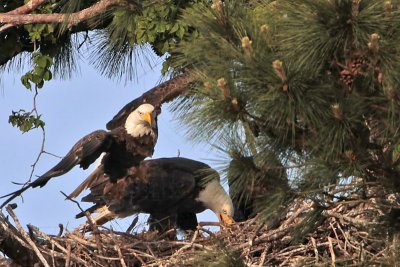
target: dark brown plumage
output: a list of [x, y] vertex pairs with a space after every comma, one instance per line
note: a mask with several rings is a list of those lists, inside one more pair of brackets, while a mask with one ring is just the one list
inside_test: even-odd
[[18, 190], [2, 197], [10, 196], [1, 206], [1, 208], [30, 187], [43, 187], [50, 179], [64, 174], [71, 170], [74, 166], [78, 165], [85, 170], [103, 153], [105, 154], [101, 161], [101, 166], [103, 171], [111, 182], [114, 182], [120, 178], [126, 176], [129, 168], [133, 166], [137, 166], [145, 158], [152, 155], [157, 138], [154, 106], [146, 104], [140, 106], [127, 117], [125, 125], [114, 129], [110, 131], [98, 130], [91, 133], [79, 140], [59, 163], [37, 179]]
[[[70, 196], [75, 197], [89, 186], [91, 193], [83, 198], [82, 201], [93, 202], [94, 206], [88, 209], [89, 212], [100, 212], [98, 216], [94, 218], [97, 224], [102, 224], [118, 217], [125, 217], [139, 213], [150, 213], [151, 229], [156, 229], [162, 232], [175, 226], [184, 230], [195, 229], [197, 225], [196, 213], [201, 212], [208, 208], [212, 209], [220, 219], [223, 213], [229, 217], [233, 215], [233, 207], [230, 198], [219, 183], [219, 177], [217, 172], [204, 163], [184, 158], [163, 158], [143, 161], [140, 166], [131, 168], [128, 176], [113, 183], [105, 176], [101, 167], [95, 170]], [[79, 217], [84, 216], [84, 211], [76, 216]]]

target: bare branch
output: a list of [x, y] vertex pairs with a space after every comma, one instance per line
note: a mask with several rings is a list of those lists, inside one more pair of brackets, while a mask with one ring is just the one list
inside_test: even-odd
[[41, 5], [49, 1], [47, 0], [30, 0], [24, 5], [6, 13], [7, 14], [13, 15], [20, 14], [27, 14], [36, 9]]
[[[105, 12], [112, 7], [125, 5], [127, 1], [119, 0], [102, 0], [87, 8], [77, 12], [69, 14], [27, 14], [19, 13], [15, 12], [16, 10], [6, 13], [0, 14], [0, 23], [6, 24], [0, 30], [4, 30], [8, 25], [17, 26], [25, 25], [29, 24], [48, 23], [67, 23], [68, 28], [75, 26], [82, 22], [92, 18], [96, 16]], [[22, 9], [23, 11], [28, 9]]]

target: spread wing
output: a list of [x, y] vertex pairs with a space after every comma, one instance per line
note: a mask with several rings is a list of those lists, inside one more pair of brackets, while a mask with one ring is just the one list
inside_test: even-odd
[[60, 162], [44, 174], [34, 181], [26, 185], [19, 190], [15, 191], [0, 198], [9, 197], [0, 207], [1, 208], [3, 207], [13, 199], [21, 194], [30, 187], [44, 186], [50, 179], [64, 174], [71, 170], [74, 166], [79, 165], [84, 169], [85, 169], [97, 159], [102, 153], [107, 151], [111, 145], [112, 141], [112, 136], [107, 132], [102, 130], [98, 130], [84, 137], [77, 142]]
[[[98, 173], [90, 179], [92, 186], [90, 186], [91, 193], [84, 197], [82, 201], [91, 202], [95, 205], [87, 210], [90, 212], [106, 207], [114, 216], [108, 216], [108, 220], [97, 221], [97, 223], [104, 223], [116, 217], [126, 217], [141, 212], [155, 214], [174, 212], [183, 204], [187, 204], [187, 198], [193, 197], [197, 186], [196, 177], [199, 171], [209, 167], [203, 163], [182, 158], [161, 158], [163, 159], [147, 160], [142, 162], [138, 168], [131, 170], [128, 176], [113, 183], [103, 175], [98, 175]], [[73, 196], [82, 191], [87, 184], [86, 180], [74, 192]], [[76, 216], [81, 217], [85, 214], [83, 212]], [[97, 177], [93, 181], [93, 177]]]

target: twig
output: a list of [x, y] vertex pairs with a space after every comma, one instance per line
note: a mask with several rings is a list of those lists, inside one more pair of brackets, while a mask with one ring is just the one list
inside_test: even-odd
[[330, 226], [334, 233], [337, 241], [337, 243], [340, 249], [343, 250], [343, 249], [340, 244], [340, 240], [335, 228], [332, 223], [333, 222], [328, 223], [330, 224]]
[[143, 267], [147, 266], [147, 265], [143, 260], [137, 253], [133, 251], [134, 252], [132, 252], [135, 258], [139, 260]]
[[70, 266], [71, 254], [71, 243], [69, 242], [67, 242], [67, 250], [65, 263], [65, 267], [69, 267]]
[[339, 213], [328, 210], [324, 210], [322, 213], [324, 216], [329, 217], [335, 217], [342, 220], [352, 223], [352, 224], [360, 226], [365, 227], [369, 225], [375, 225], [376, 223], [358, 219], [349, 217], [345, 215], [343, 215]]
[[264, 250], [261, 255], [260, 258], [259, 263], [259, 267], [265, 266], [264, 265], [264, 264], [266, 257], [267, 253], [271, 246], [270, 244], [269, 244], [265, 246]]
[[7, 211], [14, 221], [19, 232], [25, 239], [31, 247], [35, 252], [37, 256], [42, 263], [45, 267], [50, 267], [46, 260], [42, 254], [39, 250], [36, 245], [30, 238], [28, 235], [23, 229], [18, 219], [12, 209], [10, 205], [9, 204], [6, 208]]
[[333, 266], [335, 266], [336, 258], [334, 251], [332, 242], [332, 238], [330, 237], [328, 237], [329, 250], [331, 255], [331, 266], [335, 267]]
[[[68, 254], [68, 253], [67, 249], [66, 249], [53, 238], [50, 237], [44, 233], [40, 231], [37, 227], [33, 226], [31, 226], [32, 228], [36, 233], [39, 236], [45, 240], [49, 242], [53, 245], [55, 245], [58, 249], [62, 251], [63, 253]], [[86, 261], [83, 260], [74, 256], [75, 255], [71, 255], [72, 260], [82, 264], [87, 264]]]
[[199, 230], [206, 233], [210, 236], [214, 236], [216, 235], [212, 232], [204, 228], [199, 226]]
[[208, 226], [216, 226], [221, 227], [221, 224], [218, 222], [200, 222], [197, 224], [201, 227]]
[[175, 252], [172, 256], [176, 255], [174, 254], [178, 254], [180, 253], [184, 250], [189, 248], [193, 246], [194, 242], [196, 239], [199, 233], [199, 230], [201, 229], [198, 229], [195, 231], [190, 243], [182, 247]]
[[60, 191], [61, 194], [66, 197], [66, 199], [76, 204], [80, 211], [83, 212], [84, 212], [84, 210], [81, 206], [79, 202], [73, 199], [66, 194], [62, 191]]
[[315, 258], [315, 262], [318, 263], [319, 259], [319, 255], [317, 247], [315, 238], [312, 237], [310, 238], [314, 249]]
[[43, 154], [46, 154], [57, 158], [61, 159], [64, 157], [60, 156], [56, 155], [56, 154], [45, 151], [43, 151]]

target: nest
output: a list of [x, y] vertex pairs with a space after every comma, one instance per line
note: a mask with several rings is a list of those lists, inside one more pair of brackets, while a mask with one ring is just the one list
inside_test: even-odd
[[[283, 209], [274, 221], [261, 220], [259, 216], [244, 222], [238, 223], [214, 233], [205, 228], [216, 223], [200, 223], [198, 229], [180, 240], [171, 240], [167, 238], [169, 233], [161, 235], [153, 232], [145, 232], [133, 234], [122, 233], [91, 225], [93, 231], [86, 235], [78, 231], [70, 232], [61, 230], [59, 236], [50, 236], [31, 226], [29, 233], [23, 234], [16, 221], [18, 232], [27, 245], [32, 248], [43, 265], [52, 266], [196, 266], [210, 266], [210, 263], [218, 263], [222, 266], [322, 266], [333, 265], [358, 266], [362, 264], [385, 264], [394, 266], [398, 257], [400, 248], [398, 244], [400, 240], [391, 218], [397, 219], [396, 214], [400, 209], [396, 195], [381, 194], [380, 198], [374, 197], [334, 202], [328, 198], [321, 201], [299, 198]], [[11, 216], [17, 220], [11, 209]]]

